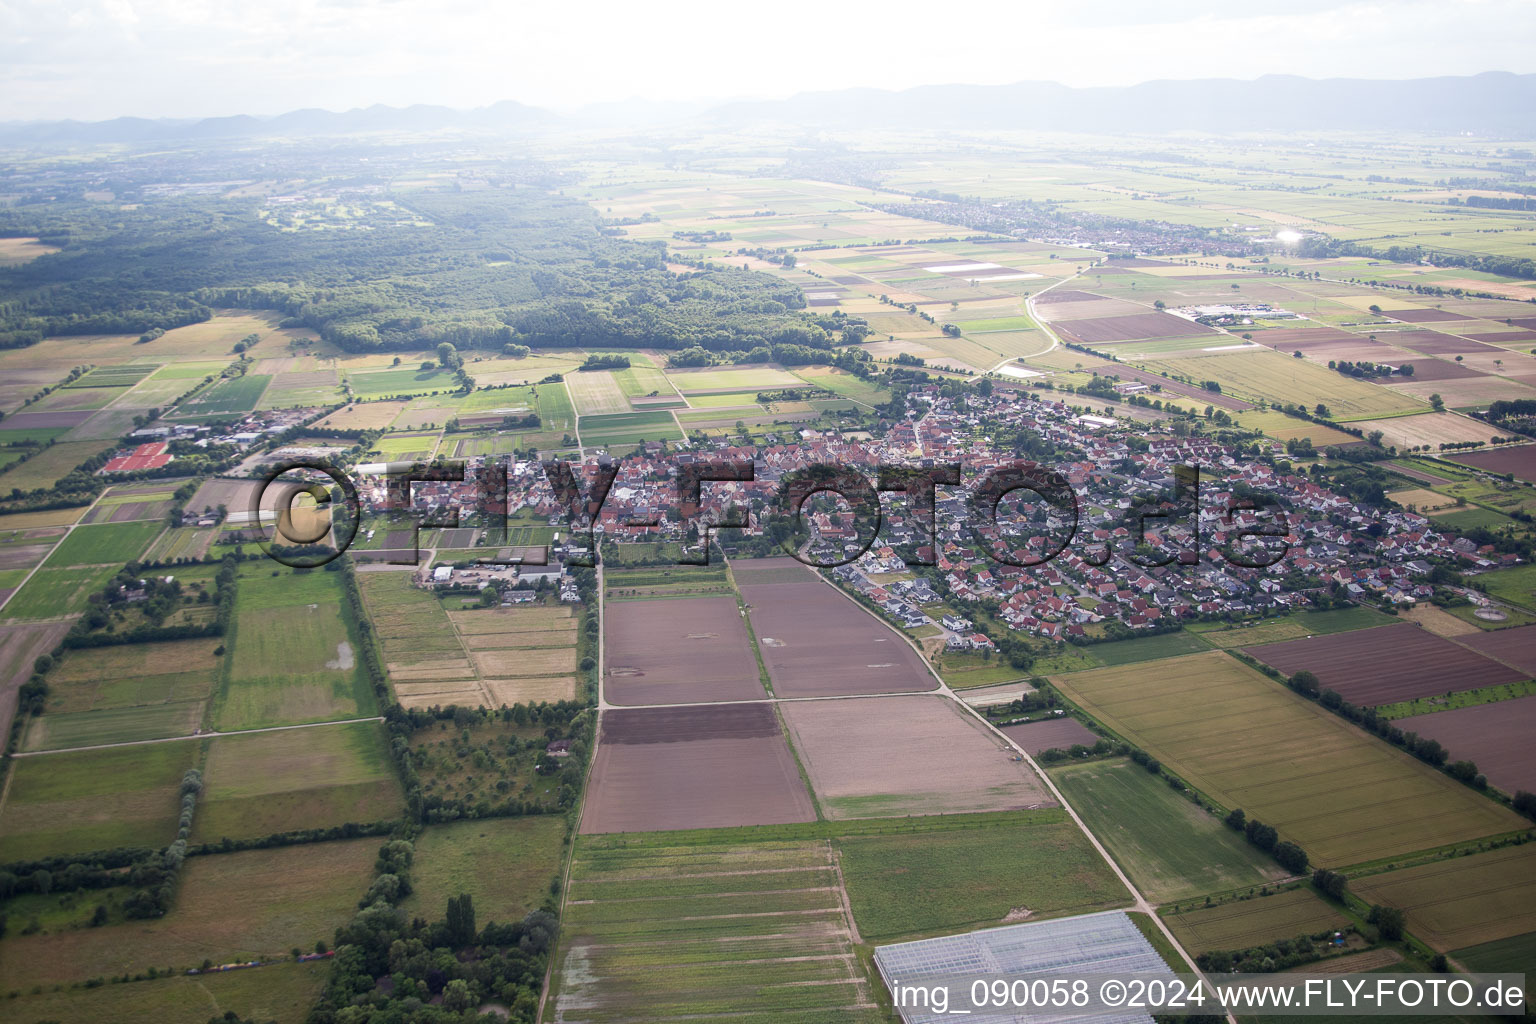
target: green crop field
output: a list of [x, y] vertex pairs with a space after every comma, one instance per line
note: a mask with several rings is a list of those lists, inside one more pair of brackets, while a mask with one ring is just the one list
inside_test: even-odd
[[570, 431], [575, 427], [576, 415], [567, 387], [562, 382], [536, 386], [536, 411], [540, 417], [542, 429], [549, 431]]
[[374, 721], [217, 737], [210, 742], [205, 771], [205, 784], [194, 825], [195, 842], [257, 837], [277, 832], [379, 821], [399, 815], [404, 799], [388, 753], [382, 726]]
[[987, 815], [952, 818], [966, 826], [949, 832], [927, 827], [904, 836], [898, 832], [835, 838], [852, 912], [864, 939], [880, 939], [1003, 922], [1012, 912], [1028, 910], [1033, 917], [1086, 912], [1127, 905], [1130, 895], [1071, 820], [1021, 824], [1000, 815], [992, 825]]
[[688, 405], [697, 409], [732, 409], [739, 408], [749, 410], [756, 413], [761, 411], [761, 407], [756, 404], [754, 392], [727, 392], [715, 394], [690, 394], [687, 398]]
[[1100, 841], [1104, 843], [1133, 882], [1151, 901], [1159, 903], [1275, 881], [1287, 872], [1213, 816], [1167, 786], [1163, 780], [1128, 760], [1116, 759], [1062, 767], [1049, 771], [1054, 781]]
[[[210, 958], [215, 964], [285, 956], [294, 947], [312, 948], [317, 940], [334, 941], [334, 930], [355, 915], [358, 895], [366, 890], [381, 839], [362, 839], [194, 857], [187, 859], [172, 910], [162, 918], [44, 935], [6, 937], [0, 957], [0, 989], [21, 989], [169, 967], [179, 973]], [[251, 970], [254, 976], [270, 969]]]
[[151, 363], [137, 363], [97, 367], [64, 387], [69, 388], [108, 388], [134, 384], [160, 369], [160, 365]]
[[1282, 892], [1236, 900], [1211, 907], [1164, 915], [1164, 921], [1186, 949], [1194, 955], [1213, 950], [1232, 951], [1346, 926], [1351, 922], [1336, 908], [1306, 886]]
[[1239, 425], [1250, 430], [1255, 430], [1281, 441], [1304, 438], [1309, 439], [1318, 449], [1331, 445], [1356, 443], [1359, 439], [1338, 429], [1287, 415], [1282, 412], [1270, 409], [1246, 411], [1236, 414], [1234, 418]]
[[111, 565], [87, 568], [52, 569], [39, 568], [21, 589], [4, 607], [6, 617], [23, 618], [50, 618], [84, 611], [90, 596], [100, 591], [105, 584], [117, 571], [117, 567]]
[[549, 1000], [555, 1016], [600, 1019], [741, 1015], [740, 1020], [818, 1019], [870, 1024], [884, 1019], [873, 1004], [872, 984], [858, 960], [840, 894], [833, 850], [827, 841], [718, 840], [709, 844], [652, 845], [629, 836], [580, 836], [574, 854]]
[[1199, 637], [1191, 633], [1181, 631], [1141, 638], [1092, 645], [1091, 656], [1105, 666], [1119, 666], [1204, 651], [1208, 649]]
[[227, 1011], [246, 1019], [283, 1024], [302, 1024], [318, 999], [331, 969], [328, 961], [303, 964], [279, 963], [256, 970], [217, 972], [196, 976], [175, 976], [125, 985], [28, 992], [6, 1005], [16, 1021], [111, 1021], [115, 1024], [206, 1024], [210, 1017], [220, 1020]]
[[1477, 585], [1495, 598], [1530, 609], [1536, 609], [1536, 566], [1526, 565], [1483, 574], [1476, 578]]
[[671, 413], [659, 411], [650, 411], [615, 415], [583, 416], [580, 421], [580, 438], [585, 447], [619, 447], [635, 444], [642, 440], [680, 440], [682, 435]]
[[0, 808], [0, 863], [128, 846], [160, 847], [175, 838], [180, 802], [178, 789], [184, 772], [198, 757], [198, 743], [188, 741], [73, 753], [49, 754], [19, 758], [12, 764], [9, 792]]
[[1350, 890], [1368, 902], [1388, 905], [1404, 910], [1407, 930], [1440, 952], [1505, 939], [1536, 930], [1536, 887], [1531, 884], [1536, 875], [1536, 847], [1521, 845], [1350, 879]]
[[1316, 863], [1337, 867], [1518, 829], [1523, 819], [1400, 751], [1355, 728], [1224, 653], [1216, 651], [1163, 660], [1150, 668], [1143, 665], [1100, 669], [1052, 677], [1065, 696], [1117, 734], [1163, 761], [1178, 775], [1224, 807], [1240, 807], [1303, 847]]
[[246, 374], [241, 376], [223, 379], [195, 395], [185, 403], [176, 408], [175, 415], [179, 417], [229, 415], [248, 412], [254, 409], [272, 379], [269, 375], [255, 374]]
[[437, 391], [450, 392], [458, 389], [457, 377], [453, 372], [439, 368], [424, 371], [420, 369], [418, 365], [391, 369], [349, 370], [345, 372], [345, 381], [355, 396], [363, 399], [424, 394]]
[[164, 528], [164, 524], [157, 521], [137, 521], [131, 522], [78, 526], [56, 547], [44, 564], [50, 568], [63, 568], [73, 566], [109, 564], [120, 567], [139, 558]]
[[201, 700], [136, 707], [126, 707], [60, 714], [47, 714], [33, 719], [22, 744], [25, 750], [53, 750], [188, 735], [202, 723], [205, 705]]
[[1486, 943], [1454, 951], [1450, 956], [1475, 972], [1486, 973], [1523, 973], [1527, 975], [1526, 1000], [1529, 1007], [1532, 991], [1536, 989], [1536, 972], [1531, 968], [1536, 962], [1536, 932], [1530, 932], [1522, 935]]
[[1338, 609], [1294, 612], [1284, 616], [1236, 624], [1202, 623], [1190, 626], [1209, 646], [1225, 649], [1353, 630], [1389, 624], [1393, 619], [1363, 605]]
[[471, 895], [480, 921], [514, 922], [541, 905], [550, 894], [550, 884], [563, 867], [565, 820], [554, 814], [464, 821], [428, 827], [416, 840], [412, 874], [413, 893], [400, 905], [407, 914], [432, 920], [442, 916], [448, 899], [463, 892]]
[[[8, 493], [14, 488], [25, 492], [40, 488], [48, 488], [82, 463], [100, 453], [114, 447], [116, 441], [102, 440], [58, 442], [39, 452], [26, 461], [12, 466], [0, 475], [0, 491]], [[10, 441], [10, 436], [0, 432], [0, 436]]]
[[376, 701], [356, 652], [357, 633], [337, 574], [316, 570], [283, 570], [275, 577], [263, 568], [244, 572], [239, 583], [235, 619], [229, 640], [233, 650], [225, 679], [214, 699], [212, 720], [220, 731], [356, 717], [375, 713]]
[[865, 407], [871, 407], [885, 402], [889, 396], [889, 392], [853, 374], [827, 367], [813, 368], [798, 369], [795, 374], [805, 382], [824, 388], [843, 398], [849, 399]]

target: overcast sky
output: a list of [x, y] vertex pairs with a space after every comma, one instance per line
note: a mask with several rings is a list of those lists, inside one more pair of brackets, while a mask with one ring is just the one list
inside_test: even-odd
[[1536, 0], [1393, 0], [1386, 2], [1291, 0], [1260, 6], [1248, 0], [1109, 0], [1088, 4], [1022, 1], [957, 3], [815, 0], [627, 0], [529, 4], [515, 0], [0, 0], [0, 120], [273, 114], [307, 106], [338, 110], [375, 104], [437, 103], [466, 109], [508, 99], [556, 109], [622, 99], [769, 98], [822, 89], [1053, 80], [1076, 86], [1126, 85], [1157, 78], [1256, 77], [1270, 72], [1320, 77], [1391, 78], [1536, 70]]

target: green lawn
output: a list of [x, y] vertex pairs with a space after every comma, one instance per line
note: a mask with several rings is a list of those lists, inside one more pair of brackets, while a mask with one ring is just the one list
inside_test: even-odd
[[1261, 884], [1285, 876], [1285, 871], [1214, 817], [1175, 792], [1160, 778], [1127, 760], [1118, 759], [1054, 768], [1050, 774], [1075, 809], [1135, 883], [1155, 903]]
[[391, 369], [347, 371], [346, 380], [357, 397], [366, 399], [388, 396], [423, 394], [435, 391], [451, 391], [457, 388], [457, 379], [454, 373], [440, 368], [424, 371], [418, 365]]
[[580, 421], [580, 435], [583, 445], [602, 447], [633, 445], [642, 440], [654, 441], [663, 439], [678, 440], [682, 436], [671, 412], [648, 411], [597, 416], [583, 416]]
[[1209, 648], [1195, 635], [1181, 631], [1171, 633], [1095, 645], [1091, 648], [1093, 656], [1104, 666], [1118, 666], [1203, 651]]
[[83, 611], [90, 595], [99, 591], [118, 569], [111, 565], [87, 568], [54, 569], [44, 568], [37, 570], [26, 584], [4, 607], [6, 617], [25, 618], [50, 618]]
[[1353, 630], [1389, 624], [1393, 618], [1361, 605], [1322, 611], [1300, 611], [1278, 617], [1237, 624], [1201, 623], [1189, 627], [1211, 646], [1225, 649]]
[[64, 714], [47, 714], [33, 719], [26, 735], [24, 750], [61, 749], [151, 739], [190, 734], [202, 721], [204, 709], [202, 700], [144, 706], [115, 708]]
[[1022, 824], [980, 815], [951, 818], [960, 826], [973, 823], [979, 827], [838, 837], [836, 841], [852, 911], [864, 939], [884, 939], [1002, 922], [1012, 911], [1030, 910], [1032, 917], [1085, 912], [1126, 905], [1130, 896], [1073, 821]]
[[247, 838], [306, 828], [320, 828], [385, 820], [399, 815], [404, 798], [389, 756], [381, 723], [361, 722], [304, 729], [290, 729], [215, 738], [211, 743], [205, 767], [205, 784], [194, 826], [194, 841], [217, 842], [221, 837]]
[[198, 976], [175, 976], [128, 984], [26, 994], [7, 1004], [7, 1012], [16, 1022], [53, 1021], [111, 1021], [115, 1024], [205, 1024], [231, 1010], [242, 1018], [278, 1024], [301, 1024], [317, 1001], [331, 969], [328, 960], [304, 964], [279, 963], [259, 969], [212, 973]]
[[229, 641], [233, 649], [226, 676], [215, 697], [212, 720], [220, 731], [360, 717], [376, 713], [376, 701], [358, 655], [355, 623], [341, 590], [339, 574], [318, 570], [278, 569], [275, 577], [264, 565], [241, 574], [234, 625]]
[[140, 557], [165, 527], [163, 523], [156, 521], [128, 522], [77, 526], [53, 551], [44, 564], [51, 569], [72, 566], [108, 564], [121, 566]]
[[192, 766], [199, 750], [196, 742], [186, 741], [85, 752], [50, 754], [15, 759], [11, 769], [10, 791], [0, 814], [0, 862], [107, 849], [120, 846], [162, 846], [174, 839], [180, 802], [177, 790], [185, 769]]
[[539, 815], [516, 818], [484, 819], [429, 826], [416, 840], [412, 876], [413, 894], [401, 905], [408, 915], [432, 920], [444, 916], [447, 899], [464, 892], [472, 896], [479, 921], [513, 922], [539, 906], [550, 894], [550, 884], [561, 869], [564, 852], [565, 819], [558, 815]]
[[180, 417], [229, 415], [248, 412], [253, 410], [272, 379], [269, 375], [246, 374], [241, 376], [228, 378], [219, 381], [176, 408], [174, 415]]
[[1474, 582], [1492, 596], [1500, 600], [1536, 610], [1536, 565], [1526, 565], [1513, 568], [1499, 570], [1477, 576]]

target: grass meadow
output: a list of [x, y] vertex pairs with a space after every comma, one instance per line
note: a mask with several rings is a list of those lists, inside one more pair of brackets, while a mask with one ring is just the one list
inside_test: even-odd
[[514, 922], [551, 896], [551, 883], [562, 868], [566, 822], [561, 815], [538, 815], [521, 817], [472, 820], [430, 826], [416, 839], [412, 875], [413, 894], [400, 904], [407, 914], [433, 920], [444, 915], [447, 899], [464, 892], [472, 896], [479, 921]]
[[160, 847], [174, 840], [180, 806], [178, 788], [185, 770], [195, 765], [200, 752], [197, 742], [185, 741], [102, 750], [49, 754], [15, 759], [12, 765], [8, 792], [0, 811], [0, 863], [121, 847]]
[[6, 1005], [17, 1021], [112, 1021], [116, 1024], [206, 1024], [210, 1018], [221, 1019], [225, 1012], [236, 1012], [241, 1018], [281, 1024], [302, 1024], [318, 999], [329, 973], [330, 964], [323, 961], [305, 964], [279, 963], [261, 969], [168, 977], [128, 984], [24, 994]]
[[233, 652], [226, 669], [226, 678], [215, 697], [212, 721], [222, 731], [331, 720], [372, 715], [377, 704], [356, 652], [357, 636], [351, 613], [342, 593], [339, 575], [321, 570], [266, 570], [264, 566], [244, 572], [239, 583], [234, 627], [228, 639]]
[[164, 524], [155, 520], [78, 526], [56, 547], [44, 564], [52, 569], [74, 566], [109, 564], [120, 566], [139, 558], [164, 528]]
[[1237, 950], [1333, 928], [1342, 928], [1351, 922], [1341, 912], [1306, 886], [1283, 891], [1164, 916], [1164, 921], [1186, 949], [1194, 955], [1213, 950]]
[[1029, 910], [1032, 917], [1088, 912], [1126, 905], [1130, 895], [1071, 820], [1020, 824], [1003, 817], [967, 816], [955, 820], [969, 826], [947, 831], [934, 828], [835, 838], [852, 912], [864, 939], [887, 939], [1003, 922], [1013, 911]]
[[[179, 973], [210, 958], [215, 964], [288, 955], [292, 947], [312, 948], [317, 940], [333, 941], [335, 928], [347, 922], [356, 911], [357, 898], [367, 888], [381, 839], [363, 839], [191, 857], [184, 866], [175, 905], [163, 918], [47, 935], [9, 936], [0, 945], [0, 990], [21, 989], [169, 967]], [[249, 972], [257, 976], [269, 968]]]
[[1051, 769], [1050, 775], [1096, 836], [1105, 844], [1135, 885], [1155, 903], [1263, 884], [1285, 876], [1285, 871], [1216, 818], [1170, 788], [1163, 780], [1126, 759], [1113, 759]]
[[381, 723], [360, 722], [217, 737], [208, 741], [204, 787], [192, 834], [196, 843], [258, 837], [278, 832], [372, 822], [395, 817], [403, 808], [403, 794], [391, 763]]

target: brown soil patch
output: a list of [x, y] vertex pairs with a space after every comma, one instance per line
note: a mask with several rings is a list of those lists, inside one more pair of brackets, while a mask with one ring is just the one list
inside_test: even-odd
[[1133, 315], [1083, 319], [1052, 324], [1056, 332], [1069, 340], [1082, 344], [1117, 341], [1180, 337], [1219, 333], [1213, 329], [1163, 312], [1153, 312]]
[[1076, 743], [1091, 747], [1101, 739], [1075, 719], [1068, 717], [1062, 717], [1004, 727], [1000, 730], [1032, 756], [1048, 749], [1067, 750]]
[[1409, 323], [1425, 323], [1467, 320], [1472, 318], [1462, 314], [1440, 309], [1404, 309], [1400, 310], [1386, 310], [1383, 314], [1394, 319]]
[[737, 575], [762, 656], [777, 696], [830, 696], [890, 692], [917, 692], [935, 689], [937, 684], [917, 652], [899, 635], [840, 592], [821, 582], [762, 584], [750, 583], [751, 576]]
[[[1456, 643], [1477, 652], [1507, 663], [1532, 676], [1536, 676], [1536, 625], [1486, 632], [1474, 627]], [[1463, 621], [1453, 616], [1449, 616], [1459, 622]]]
[[710, 707], [608, 710], [601, 715], [599, 740], [581, 823], [583, 833], [668, 830], [815, 821], [814, 809], [771, 707], [761, 703]]
[[1472, 760], [1493, 785], [1507, 793], [1522, 791], [1536, 792], [1536, 747], [1531, 744], [1531, 736], [1536, 733], [1536, 697], [1527, 697], [1416, 716], [1397, 721], [1400, 728], [1440, 742], [1449, 752], [1450, 760]]
[[1416, 331], [1397, 331], [1379, 334], [1377, 340], [1385, 340], [1394, 345], [1433, 355], [1475, 353], [1503, 355], [1503, 350], [1458, 337], [1428, 330]]
[[1245, 648], [1245, 652], [1275, 667], [1287, 676], [1304, 669], [1315, 673], [1324, 689], [1332, 689], [1353, 704], [1371, 706], [1510, 682], [1524, 678], [1523, 674], [1413, 625], [1405, 623]]
[[1513, 473], [1517, 478], [1536, 483], [1536, 445], [1520, 445], [1457, 456], [1453, 461], [1494, 473]]
[[834, 819], [1021, 809], [1054, 805], [1040, 780], [1024, 762], [1011, 760], [1011, 750], [952, 699], [932, 694], [862, 699], [793, 702], [779, 705], [826, 816]]
[[736, 600], [728, 595], [648, 601], [610, 601], [605, 608], [605, 627], [607, 635], [605, 697], [612, 703], [625, 705], [754, 699], [765, 697], [758, 668]]

